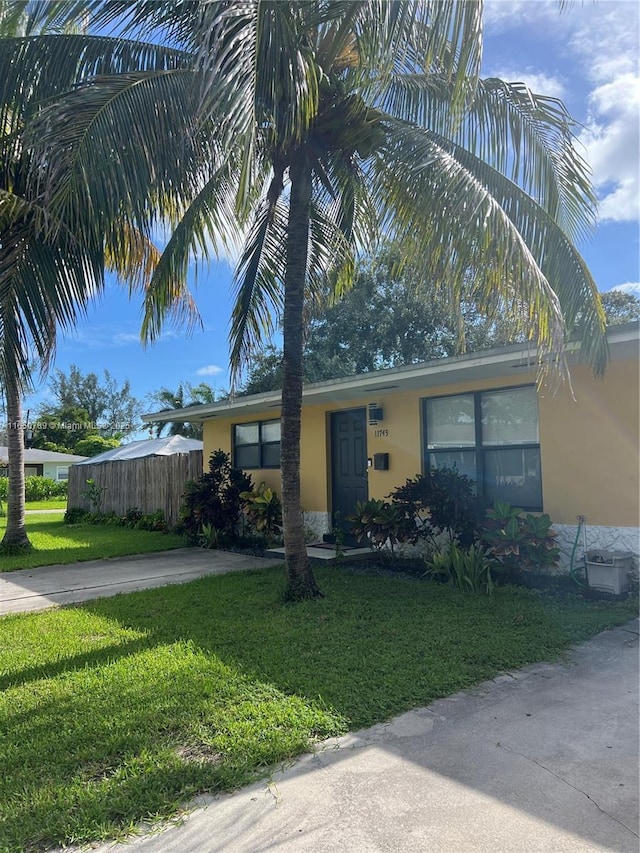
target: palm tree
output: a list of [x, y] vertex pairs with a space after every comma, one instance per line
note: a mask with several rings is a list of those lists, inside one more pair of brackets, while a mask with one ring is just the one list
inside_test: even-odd
[[[9, 480], [7, 524], [1, 547], [7, 551], [30, 548], [25, 522], [24, 501], [24, 427], [22, 413], [22, 395], [30, 386], [34, 359], [43, 376], [54, 357], [57, 329], [72, 327], [90, 299], [103, 289], [105, 267], [110, 267], [135, 289], [144, 288], [159, 255], [151, 243], [125, 220], [101, 221], [101, 226], [92, 233], [73, 230], [48, 205], [46, 190], [33, 180], [33, 153], [25, 142], [25, 128], [46, 100], [67, 89], [90, 72], [114, 72], [166, 61], [164, 48], [141, 50], [114, 40], [88, 41], [81, 35], [47, 36], [50, 45], [57, 44], [59, 62], [45, 61], [38, 51], [39, 39], [28, 34], [40, 23], [29, 14], [25, 3], [0, 3], [0, 67], [4, 68], [0, 85], [0, 372], [6, 403]], [[97, 216], [90, 208], [76, 209], [78, 218]]]
[[[175, 392], [165, 386], [151, 396], [151, 400], [162, 407], [160, 411], [179, 410], [186, 407], [216, 402], [216, 390], [206, 383], [200, 383], [194, 387], [187, 381], [179, 383]], [[202, 439], [202, 424], [177, 420], [170, 422], [158, 422], [149, 426], [155, 427], [156, 437], [160, 438], [167, 426], [169, 436], [182, 436], [193, 439]]]
[[[594, 222], [594, 201], [586, 166], [575, 149], [570, 115], [558, 100], [533, 93], [521, 84], [479, 79], [482, 42], [482, 2], [391, 2], [224, 0], [217, 2], [97, 2], [68, 5], [68, 17], [88, 6], [101, 28], [111, 23], [155, 42], [162, 40], [191, 54], [191, 64], [179, 72], [92, 80], [46, 114], [34, 132], [46, 141], [42, 169], [57, 188], [53, 206], [64, 220], [79, 190], [108, 210], [126, 205], [138, 227], [149, 228], [157, 201], [172, 199], [171, 235], [148, 291], [143, 333], [153, 340], [176, 295], [173, 281], [184, 276], [193, 250], [208, 251], [231, 235], [245, 244], [236, 272], [236, 305], [232, 317], [231, 358], [236, 377], [253, 350], [281, 319], [284, 338], [281, 453], [283, 514], [288, 598], [320, 595], [306, 556], [300, 498], [299, 457], [304, 319], [328, 281], [336, 297], [351, 284], [356, 253], [372, 248], [381, 235], [403, 241], [406, 252], [456, 305], [469, 281], [481, 309], [527, 318], [525, 333], [556, 361], [580, 316], [581, 353], [600, 374], [607, 358], [602, 311], [594, 282], [573, 244]], [[149, 180], [149, 205], [131, 208]], [[95, 162], [105, 166], [98, 177], [84, 179]]]

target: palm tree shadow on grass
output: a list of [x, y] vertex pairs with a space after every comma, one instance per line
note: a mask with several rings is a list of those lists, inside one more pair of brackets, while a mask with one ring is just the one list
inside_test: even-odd
[[[513, 603], [512, 595], [497, 596], [489, 603], [482, 597], [457, 595], [439, 584], [365, 576], [346, 576], [336, 569], [318, 569], [329, 594], [326, 600], [282, 605], [280, 571], [277, 567], [259, 572], [206, 578], [178, 587], [167, 587], [143, 593], [144, 608], [137, 594], [85, 603], [82, 607], [133, 629], [144, 631], [155, 644], [190, 643], [207, 655], [212, 655], [246, 678], [272, 685], [285, 693], [317, 701], [346, 718], [352, 728], [381, 721], [402, 710], [424, 704], [489, 677], [504, 668], [522, 666], [545, 655], [556, 656], [565, 644], [560, 623], [555, 623], [534, 598]], [[513, 608], [527, 604], [524, 623], [514, 618]]]
[[[230, 790], [264, 774], [269, 766], [306, 750], [310, 740], [387, 719], [396, 713], [469, 686], [499, 670], [558, 655], [566, 642], [561, 623], [566, 615], [544, 609], [538, 597], [526, 591], [505, 590], [491, 599], [461, 594], [440, 585], [362, 575], [348, 575], [334, 567], [318, 570], [328, 597], [286, 607], [280, 602], [284, 579], [278, 567], [257, 572], [222, 575], [185, 584], [91, 601], [69, 610], [97, 617], [103, 631], [122, 631], [122, 641], [21, 670], [7, 677], [6, 729], [20, 748], [7, 751], [0, 777], [0, 793], [12, 804], [4, 832], [20, 834], [27, 825], [38, 826], [38, 842], [28, 839], [35, 851], [66, 840], [87, 841], [112, 835], [153, 814], [169, 814], [196, 792]], [[51, 820], [51, 797], [56, 802], [56, 820]], [[9, 685], [29, 687], [14, 693]]]

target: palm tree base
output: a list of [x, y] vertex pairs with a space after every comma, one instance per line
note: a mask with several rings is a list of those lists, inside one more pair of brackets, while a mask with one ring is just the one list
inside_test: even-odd
[[318, 587], [310, 568], [307, 572], [287, 577], [287, 583], [284, 595], [285, 602], [297, 602], [325, 597]]
[[0, 553], [7, 555], [13, 555], [27, 552], [32, 550], [32, 544], [28, 538], [25, 530], [22, 535], [13, 535], [9, 537], [5, 536], [0, 544]]

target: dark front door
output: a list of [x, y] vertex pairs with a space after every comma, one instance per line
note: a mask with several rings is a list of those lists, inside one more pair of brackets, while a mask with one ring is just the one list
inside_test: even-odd
[[348, 530], [349, 525], [345, 518], [354, 512], [356, 502], [368, 500], [366, 427], [366, 410], [362, 408], [333, 413], [331, 417], [332, 500], [333, 525], [339, 524], [343, 530]]

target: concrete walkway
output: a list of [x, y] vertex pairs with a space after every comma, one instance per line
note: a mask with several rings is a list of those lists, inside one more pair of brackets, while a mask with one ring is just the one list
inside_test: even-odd
[[92, 853], [384, 853], [613, 853], [638, 853], [638, 622], [605, 633], [572, 651], [568, 663], [534, 665], [374, 727], [325, 744], [318, 752], [274, 773], [270, 781], [256, 784], [231, 795], [201, 798], [183, 823], [127, 843], [94, 847]]
[[22, 570], [0, 574], [0, 616], [10, 613], [42, 610], [48, 607], [171, 584], [183, 583], [207, 575], [236, 571], [251, 570], [281, 563], [279, 559], [269, 559], [198, 548], [186, 548], [141, 555]]

